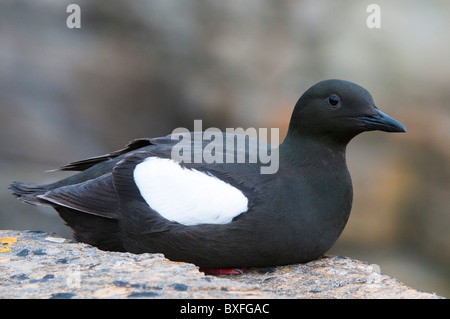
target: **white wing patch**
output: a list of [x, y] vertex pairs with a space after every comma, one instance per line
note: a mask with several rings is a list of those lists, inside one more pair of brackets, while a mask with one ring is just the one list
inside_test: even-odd
[[190, 226], [207, 223], [220, 224], [229, 223], [236, 216], [248, 210], [248, 198], [238, 189], [216, 177], [194, 169], [184, 168], [173, 160], [154, 157], [149, 157], [135, 167], [134, 172], [134, 180], [142, 196], [149, 206], [166, 219]]

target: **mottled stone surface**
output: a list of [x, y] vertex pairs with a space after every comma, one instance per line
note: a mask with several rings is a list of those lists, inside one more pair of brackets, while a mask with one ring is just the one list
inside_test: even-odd
[[340, 256], [325, 257], [309, 263], [267, 268], [248, 268], [242, 276], [210, 276], [198, 271], [198, 267], [192, 264], [168, 261], [162, 254], [139, 254], [106, 252], [85, 244], [73, 242], [44, 232], [28, 231], [0, 231], [0, 298], [439, 298], [435, 293], [421, 292], [402, 284], [394, 278], [379, 274], [374, 266], [363, 262]]
[[428, 292], [422, 292], [407, 286], [392, 277], [380, 274], [378, 266], [341, 256], [325, 256], [321, 259], [304, 264], [298, 264], [281, 267], [251, 269], [238, 278], [239, 282], [258, 286], [260, 290], [273, 293], [286, 298], [356, 298], [360, 299], [367, 298], [439, 298], [436, 294]]

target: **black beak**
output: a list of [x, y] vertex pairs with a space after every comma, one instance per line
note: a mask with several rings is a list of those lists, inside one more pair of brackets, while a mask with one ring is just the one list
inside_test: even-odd
[[404, 125], [403, 125], [398, 121], [391, 117], [387, 115], [375, 107], [376, 114], [370, 116], [356, 117], [364, 125], [367, 130], [377, 130], [389, 132], [406, 132], [407, 130]]

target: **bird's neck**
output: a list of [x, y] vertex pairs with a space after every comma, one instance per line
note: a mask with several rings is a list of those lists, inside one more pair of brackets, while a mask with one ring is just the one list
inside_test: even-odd
[[[329, 238], [324, 247], [330, 247], [339, 236], [347, 221], [351, 210], [353, 194], [351, 177], [346, 164], [345, 152], [347, 144], [334, 141], [326, 138], [322, 139], [299, 136], [293, 137], [289, 135], [279, 147], [280, 165], [283, 161], [284, 174], [288, 174], [291, 178], [301, 180], [303, 187], [299, 190], [306, 194], [316, 194], [307, 199], [310, 204], [307, 208], [311, 208], [311, 214], [320, 221], [316, 230], [320, 238]], [[298, 196], [300, 206], [305, 199], [305, 196]]]
[[295, 167], [315, 167], [327, 170], [332, 169], [346, 168], [346, 158], [345, 156], [347, 143], [341, 143], [325, 137], [321, 138], [319, 137], [293, 136], [292, 134], [288, 134], [279, 149], [280, 155], [280, 159], [285, 162], [289, 163]]

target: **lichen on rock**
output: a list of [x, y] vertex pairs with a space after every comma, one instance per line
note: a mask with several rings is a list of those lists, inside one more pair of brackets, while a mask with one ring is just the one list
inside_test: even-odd
[[138, 254], [103, 251], [86, 244], [78, 243], [43, 232], [35, 231], [17, 231], [1, 230], [0, 271], [0, 298], [230, 298], [431, 298], [441, 298], [434, 293], [418, 291], [403, 284], [394, 278], [379, 273], [379, 269], [367, 263], [341, 256], [327, 256], [309, 263], [275, 267], [255, 268], [247, 268], [243, 275], [228, 275], [210, 276], [200, 272], [198, 267], [192, 264], [170, 261], [161, 254]]

